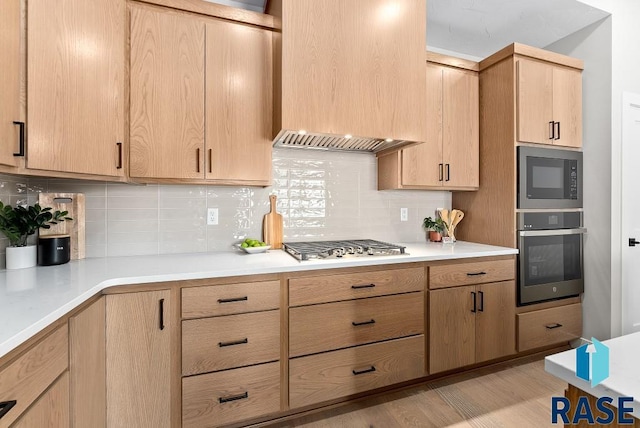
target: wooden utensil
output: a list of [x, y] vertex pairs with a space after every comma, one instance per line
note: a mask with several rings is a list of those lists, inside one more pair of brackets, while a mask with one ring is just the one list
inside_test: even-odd
[[449, 224], [449, 212], [447, 209], [444, 209], [440, 210], [440, 216], [443, 221], [448, 228]]
[[460, 221], [464, 218], [464, 212], [460, 210], [455, 210], [456, 214], [455, 217], [452, 222], [452, 226], [457, 226]]
[[271, 245], [271, 248], [276, 249], [282, 248], [283, 232], [283, 222], [282, 215], [276, 212], [277, 195], [270, 195], [270, 212], [264, 216], [263, 227], [263, 240], [267, 245]]
[[68, 216], [74, 220], [61, 222], [56, 225], [51, 225], [51, 229], [39, 229], [39, 236], [57, 235], [61, 234], [70, 236], [70, 257], [72, 260], [85, 258], [85, 195], [81, 193], [39, 193], [39, 203], [43, 208], [47, 207], [51, 207], [53, 211], [68, 211]]

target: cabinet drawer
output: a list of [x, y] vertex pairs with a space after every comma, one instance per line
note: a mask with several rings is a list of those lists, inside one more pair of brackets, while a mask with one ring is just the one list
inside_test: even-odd
[[195, 318], [212, 316], [227, 315], [274, 309], [278, 309], [280, 302], [280, 281], [264, 281], [257, 282], [230, 284], [215, 286], [184, 288], [182, 292], [182, 318]]
[[69, 392], [70, 386], [69, 373], [66, 372], [31, 406], [11, 428], [59, 428], [70, 427], [69, 402], [70, 401]]
[[183, 378], [183, 412], [182, 416], [183, 428], [219, 426], [233, 422], [248, 419], [275, 412], [280, 411], [280, 362], [260, 365], [191, 377]]
[[518, 351], [522, 352], [528, 350], [569, 341], [580, 337], [582, 333], [582, 310], [580, 302], [572, 305], [563, 306], [520, 314], [517, 315], [518, 323]]
[[280, 310], [182, 321], [182, 370], [184, 376], [220, 370], [278, 360], [280, 352]]
[[15, 361], [0, 372], [0, 402], [11, 401], [16, 401], [15, 405], [0, 421], [0, 427], [6, 427], [12, 424], [68, 367], [68, 339], [67, 326], [66, 324], [39, 342]]
[[515, 278], [515, 259], [502, 260], [484, 261], [431, 266], [429, 268], [429, 288], [434, 289], [474, 284], [511, 280]]
[[425, 276], [424, 267], [400, 269], [348, 274], [329, 275], [289, 279], [289, 296], [290, 306], [296, 306], [369, 297], [425, 290]]
[[289, 317], [290, 341], [290, 356], [293, 357], [384, 340], [424, 333], [424, 291], [406, 294], [348, 301], [301, 307], [290, 309]]
[[290, 408], [296, 408], [358, 393], [424, 376], [424, 335], [401, 339], [350, 348], [322, 354], [293, 359], [289, 362], [290, 382]]

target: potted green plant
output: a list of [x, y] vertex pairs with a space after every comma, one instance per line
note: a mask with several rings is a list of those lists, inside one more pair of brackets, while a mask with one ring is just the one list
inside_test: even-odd
[[445, 225], [442, 219], [438, 217], [435, 220], [430, 217], [426, 217], [423, 221], [423, 227], [428, 233], [428, 237], [429, 241], [436, 242], [442, 242], [442, 235], [445, 229]]
[[4, 205], [0, 200], [0, 231], [9, 239], [10, 245], [6, 250], [6, 269], [15, 269], [36, 266], [37, 253], [35, 245], [27, 245], [27, 241], [28, 237], [35, 234], [40, 228], [49, 229], [50, 225], [67, 220], [72, 220], [72, 218], [67, 217], [68, 211], [52, 211], [51, 207], [43, 208], [37, 203], [32, 206], [16, 206]]

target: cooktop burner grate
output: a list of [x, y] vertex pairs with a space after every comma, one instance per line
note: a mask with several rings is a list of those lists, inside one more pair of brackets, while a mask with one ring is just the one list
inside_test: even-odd
[[363, 240], [318, 241], [306, 242], [284, 243], [283, 246], [288, 253], [300, 261], [318, 259], [353, 257], [384, 256], [405, 254], [405, 247], [389, 243], [373, 240], [367, 239]]

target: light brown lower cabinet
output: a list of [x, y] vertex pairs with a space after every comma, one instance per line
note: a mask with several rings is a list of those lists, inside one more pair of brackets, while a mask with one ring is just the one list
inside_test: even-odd
[[367, 345], [353, 347], [326, 353], [291, 359], [289, 365], [290, 408], [297, 408], [370, 390], [418, 378], [425, 375], [424, 368], [424, 335], [410, 337]]
[[433, 374], [510, 355], [515, 353], [515, 316], [516, 290], [514, 280], [476, 285], [438, 289], [429, 291], [429, 373]]
[[269, 311], [183, 321], [182, 326], [182, 374], [185, 376], [251, 365], [266, 362], [280, 360], [280, 311], [276, 310]]
[[11, 428], [61, 428], [70, 426], [69, 403], [69, 373], [65, 372], [32, 406], [28, 411], [24, 413]]
[[212, 427], [274, 413], [280, 411], [280, 362], [275, 362], [259, 365], [183, 378], [183, 395], [182, 428], [195, 428]]
[[294, 357], [385, 340], [424, 333], [424, 293], [422, 291], [396, 295], [353, 300], [291, 308], [289, 312], [290, 330], [289, 357]]
[[572, 305], [561, 306], [517, 314], [518, 332], [518, 351], [523, 351], [570, 341], [580, 337], [582, 333], [582, 308], [580, 303], [570, 304]]
[[174, 370], [180, 370], [173, 365], [173, 357], [171, 335], [176, 322], [171, 315], [171, 290], [153, 291], [107, 295], [106, 300], [106, 368], [107, 390], [107, 427], [168, 428], [172, 427], [172, 375]]
[[[5, 367], [0, 367], [0, 402], [14, 402], [14, 406], [0, 419], [0, 428], [7, 428], [23, 415], [27, 413], [31, 405], [68, 369], [68, 342], [67, 325], [65, 324], [39, 341], [9, 365]], [[28, 419], [37, 421], [36, 414]], [[66, 402], [68, 403], [68, 386]]]

